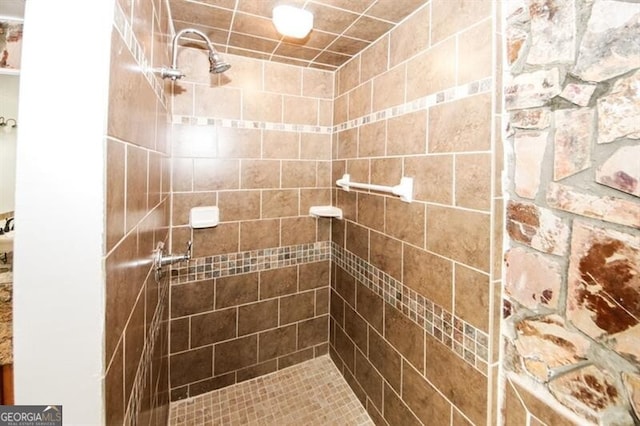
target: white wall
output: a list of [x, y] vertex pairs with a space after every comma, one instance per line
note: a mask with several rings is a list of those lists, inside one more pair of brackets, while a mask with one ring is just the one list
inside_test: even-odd
[[103, 255], [104, 207], [104, 135], [106, 131], [111, 24], [113, 17], [113, 0], [59, 0], [55, 1], [28, 1], [26, 5], [19, 109], [20, 121], [17, 157], [15, 264], [14, 273], [14, 326], [15, 392], [17, 404], [63, 404], [64, 424], [94, 425], [103, 423], [104, 412], [102, 376], [103, 369], [104, 287]]
[[[8, 134], [0, 130], [0, 214], [14, 210], [15, 178], [16, 134], [17, 136], [16, 128], [14, 131]], [[18, 89], [19, 77], [15, 75], [4, 75], [0, 74], [0, 115], [6, 119], [12, 118], [18, 120], [17, 114], [18, 110]]]

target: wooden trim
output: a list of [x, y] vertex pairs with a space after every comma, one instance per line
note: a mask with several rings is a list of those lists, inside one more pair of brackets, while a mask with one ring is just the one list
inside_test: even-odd
[[0, 398], [2, 405], [14, 405], [13, 373], [13, 365], [11, 364], [0, 366], [2, 381], [1, 391]]

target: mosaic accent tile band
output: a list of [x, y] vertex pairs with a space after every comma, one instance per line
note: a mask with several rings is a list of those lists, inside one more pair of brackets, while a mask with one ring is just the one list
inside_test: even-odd
[[486, 376], [488, 369], [488, 345], [489, 339], [487, 334], [468, 323], [404, 285], [399, 281], [362, 259], [333, 242], [332, 247], [332, 260], [339, 266], [354, 277], [360, 283], [380, 296], [387, 303], [402, 311], [406, 316], [425, 330], [432, 336], [454, 351], [457, 355]]
[[165, 94], [163, 85], [154, 72], [147, 59], [143, 48], [136, 38], [131, 25], [120, 5], [116, 1], [114, 16], [114, 26], [117, 30], [137, 63], [157, 96], [166, 108], [167, 103], [167, 99]]
[[187, 266], [171, 268], [171, 283], [176, 284], [233, 275], [279, 268], [301, 264], [322, 261], [331, 259], [331, 246], [329, 241], [315, 243], [248, 251], [192, 259]]
[[454, 87], [415, 100], [410, 102], [392, 107], [363, 116], [334, 126], [333, 131], [335, 132], [359, 127], [361, 125], [395, 117], [427, 108], [445, 102], [447, 102], [490, 91], [493, 84], [493, 78], [490, 77], [485, 79]]
[[310, 133], [331, 134], [335, 129], [330, 126], [320, 126], [282, 123], [264, 122], [246, 120], [226, 119], [193, 116], [173, 115], [172, 124], [195, 125], [201, 126], [210, 125], [214, 125], [220, 127], [248, 129], [259, 129], [283, 131]]

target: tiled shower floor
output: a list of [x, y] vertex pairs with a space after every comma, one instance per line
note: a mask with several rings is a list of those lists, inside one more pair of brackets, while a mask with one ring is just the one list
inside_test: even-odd
[[327, 355], [287, 368], [271, 374], [171, 404], [169, 419], [169, 426], [204, 425], [289, 425], [293, 426], [360, 425], [374, 425], [367, 413], [329, 357]]

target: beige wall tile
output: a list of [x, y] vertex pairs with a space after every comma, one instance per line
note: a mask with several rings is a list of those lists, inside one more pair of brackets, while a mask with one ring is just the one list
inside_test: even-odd
[[338, 90], [337, 94], [340, 95], [346, 93], [360, 84], [360, 56], [356, 56], [355, 58], [351, 60], [337, 71]]
[[404, 401], [424, 424], [428, 424], [436, 419], [438, 423], [445, 424], [449, 422], [451, 407], [450, 403], [440, 395], [434, 387], [430, 383], [425, 380], [423, 376], [406, 362], [403, 362], [403, 370], [402, 393]]
[[358, 147], [358, 133], [356, 128], [349, 129], [339, 132], [337, 136], [338, 140], [337, 158], [341, 159], [346, 158], [353, 158], [357, 157]]
[[148, 159], [148, 154], [145, 150], [129, 145], [127, 149], [126, 201], [126, 227], [127, 231], [132, 229], [143, 217], [147, 211], [147, 198], [148, 190], [147, 181]]
[[241, 89], [218, 87], [213, 87], [202, 85], [196, 85], [194, 93], [194, 114], [198, 116], [235, 119], [241, 119]]
[[316, 187], [317, 162], [313, 161], [307, 161], [302, 160], [298, 161], [282, 161], [282, 188], [291, 188]]
[[492, 76], [492, 20], [489, 19], [471, 28], [458, 35], [458, 85]]
[[258, 301], [258, 273], [249, 273], [240, 275], [217, 278], [215, 282], [215, 309], [221, 309]]
[[399, 241], [377, 232], [371, 230], [370, 235], [370, 248], [369, 259], [372, 264], [388, 274], [399, 280], [402, 278], [402, 243]]
[[253, 129], [218, 128], [218, 155], [222, 158], [260, 158], [261, 154], [261, 131]]
[[299, 158], [301, 132], [290, 132], [271, 130], [263, 130], [262, 157], [266, 159], [295, 159]]
[[350, 175], [350, 180], [352, 181], [364, 183], [369, 183], [369, 173], [370, 169], [369, 160], [365, 159], [357, 159], [355, 160], [347, 160], [347, 168], [346, 172]]
[[406, 244], [404, 244], [403, 271], [404, 284], [450, 312], [452, 311], [452, 299], [453, 291], [452, 280], [453, 262], [428, 252]]
[[236, 338], [237, 316], [237, 310], [233, 308], [196, 315], [191, 317], [190, 326], [190, 347], [195, 348], [211, 344], [230, 339]]
[[240, 336], [253, 333], [278, 326], [278, 299], [272, 299], [266, 301], [258, 302], [238, 307], [238, 335]]
[[392, 387], [400, 391], [401, 387], [401, 375], [402, 369], [401, 362], [401, 357], [395, 349], [390, 345], [376, 332], [370, 327], [369, 336], [369, 360]]
[[362, 53], [361, 58], [361, 81], [364, 82], [369, 80], [382, 73], [386, 72], [388, 68], [388, 59], [389, 37], [390, 36], [386, 35], [375, 42]]
[[280, 123], [283, 121], [283, 95], [276, 93], [272, 93], [260, 91], [252, 91], [244, 90], [242, 97], [242, 119], [247, 120]]
[[170, 360], [170, 382], [172, 387], [176, 387], [196, 381], [211, 377], [213, 374], [212, 367], [213, 363], [212, 346], [209, 346], [198, 349], [178, 354], [171, 355]]
[[[301, 244], [306, 244], [326, 240], [321, 238], [317, 238], [317, 221], [321, 220], [310, 217], [289, 217], [281, 219], [281, 246], [287, 246]], [[301, 210], [299, 214], [304, 215], [308, 213], [308, 209], [306, 210]]]
[[421, 53], [412, 59], [407, 64], [407, 101], [413, 100], [456, 86], [456, 58], [455, 54], [456, 42], [455, 38], [451, 38]]
[[439, 105], [429, 109], [429, 135], [428, 148], [430, 153], [441, 152], [456, 152], [489, 150], [491, 142], [491, 94], [482, 94]]
[[317, 125], [318, 121], [318, 99], [289, 96], [284, 96], [283, 122], [291, 124], [300, 124]]
[[351, 222], [347, 222], [346, 233], [346, 249], [363, 259], [368, 260], [369, 258], [369, 231], [365, 228]]
[[107, 169], [106, 188], [106, 252], [109, 252], [112, 247], [124, 236], [125, 228], [125, 171], [125, 147], [122, 143], [109, 139], [107, 141], [107, 156], [106, 165]]
[[390, 33], [390, 66], [393, 67], [423, 50], [429, 47], [430, 24], [430, 8], [427, 4], [420, 9], [396, 28]]
[[398, 184], [400, 182], [402, 175], [402, 158], [385, 158], [383, 159], [371, 159], [371, 183], [381, 185], [393, 186]]
[[364, 83], [349, 93], [349, 118], [352, 119], [364, 116], [371, 112], [371, 82]]
[[331, 205], [331, 191], [328, 189], [300, 189], [300, 213], [306, 214], [311, 206], [320, 205]]
[[344, 94], [337, 97], [334, 101], [333, 120], [333, 124], [336, 125], [346, 122], [348, 119], [348, 94]]
[[[109, 86], [109, 97], [107, 131], [108, 135], [134, 144], [151, 148], [154, 143], [155, 129], [151, 123], [155, 123], [156, 105], [156, 97], [127, 48], [118, 33], [114, 32], [112, 36], [111, 63]], [[150, 125], [139, 125], [139, 123], [150, 123]]]
[[424, 372], [424, 329], [411, 320], [405, 315], [394, 307], [385, 303], [384, 335], [387, 341], [397, 350], [420, 372]]
[[[238, 240], [239, 236], [238, 231], [239, 227], [238, 223], [220, 223], [217, 227], [211, 228], [193, 230], [193, 258], [236, 252], [238, 251]], [[181, 251], [183, 246], [176, 248], [174, 244], [174, 252]]]
[[456, 155], [455, 160], [456, 166], [455, 185], [456, 205], [460, 206], [488, 211], [491, 205], [491, 186], [492, 182], [491, 163], [491, 154], [467, 154], [465, 155]]
[[464, 0], [434, 0], [431, 6], [433, 27], [431, 44], [435, 44], [457, 32], [479, 21], [484, 17], [488, 17], [491, 12], [491, 4], [490, 0], [477, 0], [469, 2]]
[[214, 374], [218, 375], [252, 365], [257, 363], [257, 335], [251, 335], [246, 337], [225, 342], [220, 343], [214, 346]]
[[452, 204], [453, 192], [453, 156], [449, 155], [439, 155], [437, 156], [428, 156], [406, 157], [404, 160], [404, 165], [405, 175], [414, 179], [414, 199], [422, 201], [433, 202], [441, 204]]
[[388, 119], [387, 130], [387, 155], [425, 154], [426, 148], [426, 142], [427, 112], [423, 110]]
[[[434, 338], [426, 334], [426, 345], [430, 349], [426, 351], [426, 378], [446, 397], [477, 425], [486, 422], [488, 392], [487, 383], [487, 378], [459, 357], [452, 351]], [[443, 364], [449, 368], [442, 368]]]
[[318, 99], [318, 125], [323, 126], [333, 126], [333, 117], [334, 113], [333, 108], [333, 101]]
[[197, 191], [214, 191], [224, 189], [238, 189], [239, 185], [239, 167], [240, 165], [238, 160], [195, 159], [194, 162], [194, 189]]
[[[256, 59], [243, 57], [243, 56], [234, 55], [226, 60], [232, 61], [232, 68], [221, 75], [222, 81], [221, 83], [230, 87], [236, 87], [253, 91], [259, 91], [264, 90], [263, 79], [263, 68], [264, 62]], [[206, 63], [203, 69], [208, 70], [208, 63]]]
[[419, 247], [424, 247], [425, 219], [425, 205], [417, 202], [411, 203], [407, 203], [395, 198], [387, 197], [385, 199], [386, 204], [385, 213], [385, 229], [386, 233], [394, 237], [410, 243]]
[[386, 147], [386, 138], [387, 120], [382, 120], [377, 122], [366, 124], [358, 127], [358, 157], [376, 157], [385, 155]]
[[[218, 129], [214, 126], [172, 125], [170, 135], [172, 152], [171, 153], [173, 157], [207, 157], [212, 158], [217, 156], [217, 139]], [[161, 129], [158, 129], [157, 133], [161, 133]]]
[[380, 232], [384, 232], [385, 208], [384, 201], [384, 197], [363, 193], [359, 193], [357, 199], [357, 214], [358, 222], [364, 226], [371, 228]]
[[271, 218], [291, 216], [297, 216], [299, 213], [298, 207], [299, 203], [299, 189], [292, 189], [290, 190], [266, 190], [262, 191], [262, 218]]
[[405, 83], [406, 65], [400, 65], [374, 78], [373, 83], [373, 100], [372, 111], [375, 112], [397, 105], [404, 103], [405, 99]]
[[308, 291], [280, 298], [280, 325], [283, 325], [311, 318], [314, 316], [315, 308], [315, 291]]
[[296, 324], [284, 327], [281, 327], [261, 333], [259, 336], [259, 359], [262, 361], [275, 358], [295, 352], [296, 348], [297, 327]]
[[254, 250], [266, 248], [278, 247], [280, 242], [280, 221], [277, 219], [270, 219], [266, 220], [240, 222], [240, 251]]
[[300, 159], [323, 160], [331, 160], [331, 135], [327, 134], [301, 133], [300, 138]]
[[302, 92], [303, 96], [328, 99], [332, 100], [334, 93], [334, 76], [332, 72], [308, 68], [303, 69]]
[[241, 188], [246, 189], [269, 188], [280, 188], [280, 161], [274, 160], [243, 160], [241, 167]]
[[302, 68], [294, 66], [265, 61], [264, 64], [264, 70], [265, 90], [268, 91], [283, 94], [294, 95], [298, 96], [302, 94]]
[[[427, 210], [427, 249], [433, 252], [487, 272], [490, 264], [489, 252], [490, 242], [490, 216], [486, 214], [473, 212], [450, 208], [428, 205]], [[451, 237], [452, 229], [458, 237], [463, 235], [464, 238]]]
[[261, 210], [261, 196], [260, 191], [223, 191], [218, 194], [218, 205], [220, 209], [220, 220], [225, 222], [234, 221], [259, 219]]
[[455, 264], [455, 315], [476, 327], [488, 333], [489, 329], [490, 296], [489, 277], [486, 275], [463, 266], [459, 264]]

